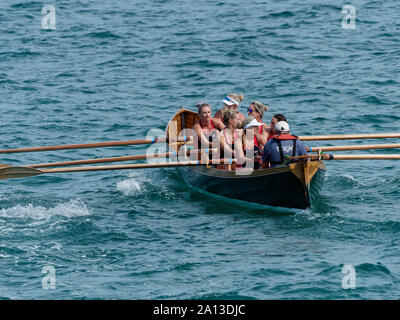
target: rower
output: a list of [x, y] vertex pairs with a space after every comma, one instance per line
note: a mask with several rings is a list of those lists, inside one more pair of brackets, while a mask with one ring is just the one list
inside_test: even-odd
[[256, 101], [252, 102], [247, 110], [248, 116], [252, 116], [259, 122], [264, 124], [258, 128], [260, 129], [254, 132], [257, 139], [260, 143], [260, 147], [262, 151], [264, 147], [267, 142], [270, 135], [271, 128], [265, 123], [263, 123], [262, 119], [264, 115], [265, 111], [269, 111], [269, 107], [260, 102]]
[[[233, 109], [237, 110], [238, 112], [240, 102], [242, 102], [244, 97], [243, 94], [241, 94], [229, 93], [222, 101], [224, 104], [223, 108], [219, 110], [215, 113], [214, 117], [222, 120], [223, 116], [223, 114], [226, 110]], [[239, 120], [242, 121], [246, 117], [241, 113], [239, 113]]]
[[283, 121], [287, 122], [286, 117], [282, 114], [276, 114], [271, 118], [270, 127], [268, 141], [272, 139], [274, 136], [276, 132], [275, 129], [276, 124], [280, 121]]
[[[243, 138], [243, 147], [245, 156], [249, 159], [253, 158], [254, 162], [254, 169], [256, 170], [261, 167], [261, 162], [262, 150], [260, 146], [260, 142], [257, 138], [255, 132], [259, 131], [259, 127], [263, 125], [263, 123], [259, 122], [252, 116], [247, 116], [243, 121], [241, 125], [244, 131]], [[242, 164], [242, 167], [246, 167], [246, 164]]]
[[[237, 126], [239, 122], [239, 114], [236, 110], [232, 109], [227, 109], [223, 114], [223, 121], [225, 128], [219, 132], [220, 138], [220, 158], [229, 159], [235, 158], [241, 160], [238, 162], [243, 162], [245, 161], [243, 152], [241, 136], [242, 136], [242, 130], [238, 129]], [[222, 164], [216, 167], [219, 169], [227, 170], [231, 171], [236, 169], [236, 163], [232, 164]]]
[[211, 111], [211, 107], [208, 103], [201, 102], [196, 105], [197, 109], [198, 109], [199, 121], [194, 124], [193, 129], [197, 135], [197, 148], [202, 150], [202, 144], [204, 148], [209, 148], [210, 144], [213, 140], [214, 137], [218, 136], [218, 131], [223, 129], [225, 126], [220, 119], [210, 117], [212, 113]]
[[[306, 155], [307, 153], [306, 149], [304, 145], [298, 138], [298, 137], [290, 134], [289, 127], [288, 123], [284, 121], [280, 121], [275, 125], [276, 133], [272, 139], [268, 141], [264, 149], [262, 157], [262, 165], [264, 169], [269, 167], [273, 168], [281, 165], [286, 164], [285, 157], [288, 156], [297, 156]], [[292, 159], [290, 162], [296, 162], [297, 160]]]

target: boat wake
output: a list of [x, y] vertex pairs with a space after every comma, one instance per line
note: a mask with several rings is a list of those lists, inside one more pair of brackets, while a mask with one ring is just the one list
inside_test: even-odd
[[69, 218], [79, 217], [83, 216], [87, 216], [91, 214], [89, 210], [84, 202], [78, 198], [72, 199], [69, 202], [61, 203], [52, 208], [48, 208], [41, 206], [36, 206], [31, 203], [27, 205], [18, 205], [8, 208], [2, 208], [0, 211], [0, 219], [15, 218], [29, 219], [38, 220], [47, 220], [57, 215]]

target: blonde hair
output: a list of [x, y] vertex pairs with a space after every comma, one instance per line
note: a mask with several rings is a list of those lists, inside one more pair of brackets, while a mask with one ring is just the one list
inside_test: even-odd
[[[231, 93], [227, 95], [229, 97], [235, 100], [240, 103], [241, 102], [242, 102], [244, 97], [243, 94], [237, 95], [239, 94]], [[232, 109], [227, 105], [225, 103], [221, 110], [221, 111], [223, 115], [226, 111]]]
[[240, 103], [241, 102], [243, 101], [244, 97], [244, 95], [243, 94], [239, 94], [231, 93], [227, 95], [229, 97], [235, 100]]
[[233, 109], [227, 109], [222, 111], [222, 118], [223, 122], [227, 127], [229, 120], [230, 120], [235, 118], [238, 112], [239, 111], [237, 111]]
[[250, 104], [250, 105], [254, 106], [255, 110], [259, 113], [260, 113], [261, 119], [263, 118], [265, 112], [268, 111], [269, 111], [269, 107], [260, 102], [255, 101]]

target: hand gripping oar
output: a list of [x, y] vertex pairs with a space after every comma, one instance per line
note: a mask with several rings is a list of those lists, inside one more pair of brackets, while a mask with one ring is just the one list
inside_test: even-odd
[[93, 171], [118, 170], [134, 169], [153, 168], [179, 167], [184, 166], [196, 166], [214, 164], [231, 164], [236, 162], [236, 159], [222, 159], [214, 161], [210, 161], [203, 163], [199, 160], [195, 161], [188, 161], [165, 163], [147, 164], [149, 163], [137, 164], [113, 165], [96, 166], [76, 167], [65, 168], [39, 169], [28, 167], [18, 167], [6, 166], [0, 167], [0, 180], [7, 179], [28, 177], [33, 176], [50, 173], [76, 172]]

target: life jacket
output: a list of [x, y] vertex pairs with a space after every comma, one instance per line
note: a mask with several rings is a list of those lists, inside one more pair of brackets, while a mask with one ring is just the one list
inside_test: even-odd
[[[298, 138], [299, 137], [289, 134], [282, 134], [278, 136], [277, 135], [273, 136], [273, 139], [275, 139], [278, 145], [280, 154], [280, 161], [270, 161], [271, 164], [281, 164], [285, 162], [285, 159], [282, 147], [281, 141], [284, 140], [292, 140], [293, 142], [292, 157], [296, 156], [296, 146]], [[292, 159], [291, 158], [290, 163], [296, 162], [296, 159]]]

